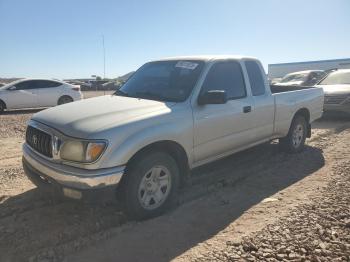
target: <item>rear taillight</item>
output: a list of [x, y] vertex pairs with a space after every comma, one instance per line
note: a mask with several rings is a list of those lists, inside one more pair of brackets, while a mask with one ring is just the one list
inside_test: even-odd
[[80, 88], [78, 87], [73, 87], [72, 90], [76, 91], [80, 91]]

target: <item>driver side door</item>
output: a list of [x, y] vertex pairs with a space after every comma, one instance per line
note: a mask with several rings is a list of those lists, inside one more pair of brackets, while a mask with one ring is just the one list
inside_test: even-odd
[[7, 105], [9, 109], [11, 109], [32, 108], [37, 107], [37, 96], [35, 93], [36, 86], [35, 85], [35, 80], [26, 80], [19, 83], [17, 83], [13, 86], [8, 89], [7, 96]]
[[247, 145], [254, 141], [254, 134], [253, 123], [251, 113], [253, 109], [253, 103], [247, 91], [241, 66], [238, 61], [225, 61], [215, 63], [210, 69], [208, 73], [201, 89], [200, 95], [204, 92], [212, 90], [222, 90], [226, 92], [228, 101], [224, 104], [195, 105], [193, 109], [194, 115], [194, 155], [196, 164], [201, 164], [209, 160], [214, 159]]

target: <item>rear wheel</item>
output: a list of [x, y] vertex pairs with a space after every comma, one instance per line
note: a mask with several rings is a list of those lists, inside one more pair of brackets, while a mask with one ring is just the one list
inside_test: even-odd
[[73, 99], [69, 96], [63, 96], [61, 97], [60, 97], [58, 101], [58, 105], [60, 105], [68, 103], [73, 102]]
[[6, 106], [4, 102], [0, 100], [0, 113], [2, 113], [6, 108]]
[[280, 144], [283, 150], [284, 150], [291, 153], [295, 153], [299, 152], [303, 150], [305, 146], [305, 142], [307, 134], [307, 123], [306, 118], [300, 115], [297, 115], [293, 120], [289, 131], [287, 136], [283, 138], [280, 139]]
[[137, 158], [128, 169], [125, 179], [122, 183], [120, 190], [121, 190], [122, 203], [127, 214], [130, 218], [137, 219], [145, 219], [157, 216], [161, 214], [171, 207], [174, 201], [179, 183], [179, 170], [176, 161], [168, 154], [160, 152], [153, 152], [155, 153], [144, 154]]

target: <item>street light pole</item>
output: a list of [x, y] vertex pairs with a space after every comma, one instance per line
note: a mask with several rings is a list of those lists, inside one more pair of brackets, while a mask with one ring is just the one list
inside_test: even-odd
[[103, 53], [103, 59], [104, 67], [103, 65], [104, 71], [103, 75], [104, 77], [105, 80], [105, 48], [104, 39], [104, 35], [102, 35], [102, 39]]

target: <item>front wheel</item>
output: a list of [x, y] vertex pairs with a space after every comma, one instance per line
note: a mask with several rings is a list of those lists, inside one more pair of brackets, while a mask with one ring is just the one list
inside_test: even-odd
[[125, 211], [130, 218], [139, 220], [157, 216], [163, 213], [173, 205], [179, 183], [179, 170], [176, 161], [168, 154], [160, 152], [153, 152], [155, 153], [144, 154], [135, 160], [128, 169], [125, 179], [122, 184], [120, 189]]
[[280, 139], [280, 144], [283, 150], [288, 152], [291, 153], [295, 153], [300, 152], [304, 149], [306, 137], [307, 135], [307, 123], [306, 119], [302, 116], [299, 115], [294, 118], [287, 136], [283, 138]]

